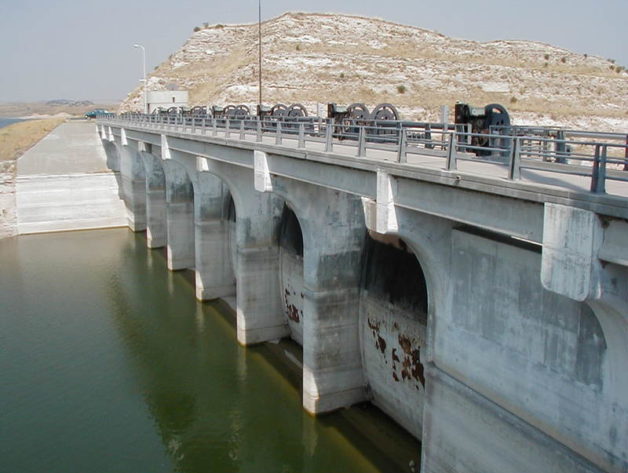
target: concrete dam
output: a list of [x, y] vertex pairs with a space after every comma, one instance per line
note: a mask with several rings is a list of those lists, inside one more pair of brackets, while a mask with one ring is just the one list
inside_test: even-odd
[[288, 337], [303, 347], [302, 408], [315, 415], [369, 400], [422, 442], [421, 472], [628, 472], [628, 211], [628, 184], [625, 172], [605, 168], [606, 153], [613, 146], [590, 142], [594, 164], [586, 171], [524, 155], [525, 139], [513, 137], [504, 161], [471, 156], [453, 132], [435, 146], [402, 134], [394, 145], [371, 139], [363, 129], [355, 141], [337, 140], [329, 123], [284, 124], [265, 131], [262, 124], [238, 120], [168, 121], [132, 116], [102, 118], [97, 125], [110, 169], [116, 174], [131, 231], [146, 231], [149, 248], [166, 248], [169, 270], [194, 270], [198, 300], [235, 297], [238, 342], [246, 346]]

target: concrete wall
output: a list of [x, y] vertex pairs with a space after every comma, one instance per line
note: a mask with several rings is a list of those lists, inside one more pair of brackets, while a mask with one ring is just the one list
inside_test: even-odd
[[16, 165], [15, 161], [0, 161], [0, 239], [16, 235], [18, 233], [17, 222], [16, 199], [15, 195]]
[[173, 107], [188, 107], [188, 92], [177, 90], [175, 91], [150, 91], [147, 95], [147, 101], [149, 109], [148, 113], [151, 113], [160, 107], [166, 109]]

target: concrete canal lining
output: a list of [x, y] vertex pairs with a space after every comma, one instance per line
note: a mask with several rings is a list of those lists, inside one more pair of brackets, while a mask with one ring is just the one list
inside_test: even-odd
[[95, 124], [84, 121], [70, 121], [59, 126], [17, 160], [17, 177], [15, 181], [15, 203], [17, 211], [17, 234], [23, 234], [127, 226], [125, 204], [119, 196], [118, 174], [109, 170], [106, 165], [106, 156], [97, 134]]

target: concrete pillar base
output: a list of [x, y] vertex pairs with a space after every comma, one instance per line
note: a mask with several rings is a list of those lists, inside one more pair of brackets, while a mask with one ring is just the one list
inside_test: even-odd
[[366, 400], [366, 395], [359, 340], [359, 301], [357, 287], [314, 292], [306, 290], [304, 296], [304, 362], [303, 385], [303, 406], [308, 412], [315, 414], [332, 411]]
[[208, 300], [228, 296], [236, 295], [235, 280], [231, 263], [229, 249], [229, 233], [228, 228], [229, 222], [219, 219], [213, 220], [196, 222], [195, 229], [195, 239], [196, 297], [200, 300]]
[[278, 247], [263, 247], [259, 248], [238, 248], [237, 301], [237, 330], [238, 342], [243, 345], [248, 345], [281, 338], [288, 336], [289, 328], [282, 312], [279, 295], [278, 260]]
[[151, 248], [158, 248], [166, 246], [167, 240], [166, 215], [166, 203], [165, 190], [161, 189], [147, 191], [146, 210], [147, 247]]
[[168, 270], [176, 270], [188, 268], [193, 270], [195, 263], [194, 224], [193, 219], [193, 202], [189, 202], [173, 203], [169, 203], [167, 207], [168, 216], [167, 221], [167, 236], [168, 238], [167, 251]]

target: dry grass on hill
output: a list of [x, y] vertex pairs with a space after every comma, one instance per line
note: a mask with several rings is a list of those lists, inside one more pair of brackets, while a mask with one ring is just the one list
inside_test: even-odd
[[0, 161], [15, 160], [47, 135], [58, 126], [66, 120], [63, 118], [49, 118], [51, 119], [33, 120], [15, 123], [0, 129]]
[[[479, 42], [448, 37], [433, 31], [372, 18], [335, 14], [288, 13], [263, 22], [263, 94], [265, 104], [301, 102], [314, 114], [318, 104], [364, 102], [371, 107], [380, 102], [395, 103], [404, 119], [438, 120], [441, 105], [449, 105], [451, 114], [456, 100], [481, 105], [497, 102], [509, 107], [514, 123], [625, 132], [628, 128], [628, 72], [613, 60], [570, 51], [534, 41], [506, 40]], [[197, 28], [188, 41], [149, 75], [148, 90], [165, 90], [173, 86], [189, 91], [190, 105], [257, 104], [257, 24], [207, 26]], [[137, 87], [121, 105], [120, 111], [135, 110], [142, 106], [142, 87]]]

